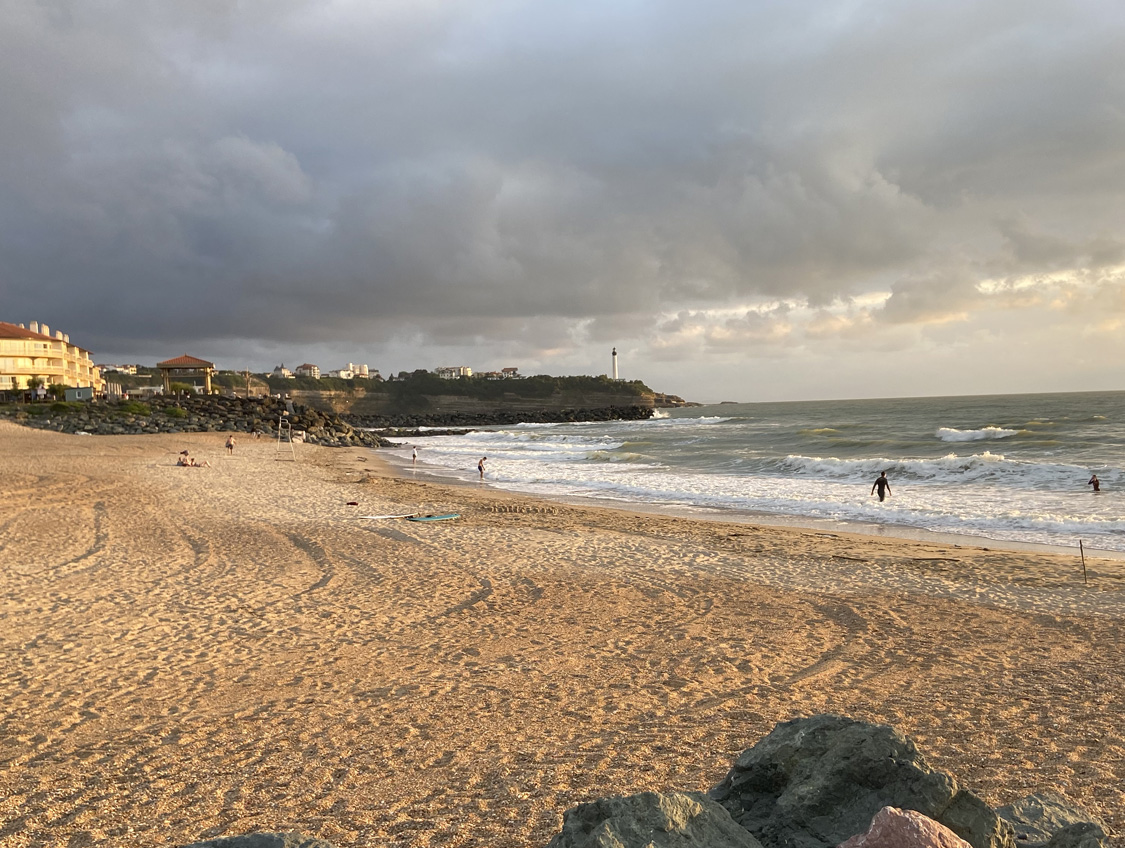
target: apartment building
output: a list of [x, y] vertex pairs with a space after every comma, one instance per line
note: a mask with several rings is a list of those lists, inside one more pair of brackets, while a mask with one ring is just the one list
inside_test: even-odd
[[105, 383], [100, 370], [94, 363], [89, 351], [71, 343], [68, 335], [57, 330], [53, 336], [48, 325], [32, 321], [29, 325], [0, 322], [0, 392], [12, 392], [26, 390], [29, 379], [38, 378], [45, 385], [58, 384], [74, 388], [91, 387], [96, 395], [105, 392]]

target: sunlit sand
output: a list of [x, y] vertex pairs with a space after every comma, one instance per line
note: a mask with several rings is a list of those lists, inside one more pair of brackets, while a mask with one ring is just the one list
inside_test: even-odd
[[[343, 846], [545, 846], [567, 808], [594, 797], [647, 790], [707, 789], [725, 774], [733, 758], [784, 719], [828, 711], [890, 724], [913, 738], [931, 762], [996, 806], [1045, 787], [1062, 792], [1119, 832], [1125, 831], [1125, 671], [1121, 662], [1125, 562], [1088, 559], [1086, 586], [1079, 558], [709, 522], [554, 504], [474, 486], [446, 486], [395, 478], [373, 452], [296, 446], [296, 461], [269, 441], [243, 437], [228, 458], [222, 434], [101, 438], [57, 435], [0, 423], [0, 729], [0, 844], [17, 848], [36, 845], [178, 845], [216, 835], [296, 829]], [[428, 523], [360, 519], [360, 515], [460, 512], [458, 520]], [[176, 467], [183, 448], [211, 468]]]

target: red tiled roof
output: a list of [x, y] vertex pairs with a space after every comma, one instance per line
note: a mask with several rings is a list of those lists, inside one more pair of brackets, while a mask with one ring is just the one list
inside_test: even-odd
[[44, 340], [50, 340], [55, 341], [54, 337], [35, 332], [29, 330], [7, 322], [0, 322], [0, 338], [11, 339]]
[[186, 354], [156, 364], [158, 368], [167, 367], [214, 368], [214, 364], [204, 360]]

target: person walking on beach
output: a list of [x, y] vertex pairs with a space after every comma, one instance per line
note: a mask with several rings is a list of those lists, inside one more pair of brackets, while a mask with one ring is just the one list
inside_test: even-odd
[[1088, 485], [1092, 486], [1094, 493], [1100, 493], [1100, 481], [1095, 473], [1088, 482]]
[[478, 469], [481, 481], [483, 481], [484, 474], [485, 470], [485, 463], [488, 457], [482, 457], [478, 463]]
[[890, 494], [890, 488], [889, 481], [886, 476], [886, 471], [883, 471], [872, 486], [872, 495], [878, 490], [879, 501], [884, 501], [886, 496]]
[[225, 445], [229, 455], [233, 455], [233, 452], [235, 444], [235, 439], [232, 433], [226, 441], [226, 445]]

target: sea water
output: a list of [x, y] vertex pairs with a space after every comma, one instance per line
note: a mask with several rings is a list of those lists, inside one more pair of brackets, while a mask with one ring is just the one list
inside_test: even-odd
[[[590, 499], [624, 506], [655, 507], [740, 519], [749, 516], [822, 526], [825, 522], [890, 530], [944, 533], [1013, 542], [1125, 551], [1125, 392], [737, 404], [661, 410], [653, 420], [502, 427], [418, 440], [420, 470], [475, 479], [477, 460], [486, 455], [486, 484], [561, 499]], [[886, 470], [892, 493], [883, 503], [870, 493], [875, 478]], [[1087, 481], [1096, 473], [1102, 488], [1097, 495]]]

